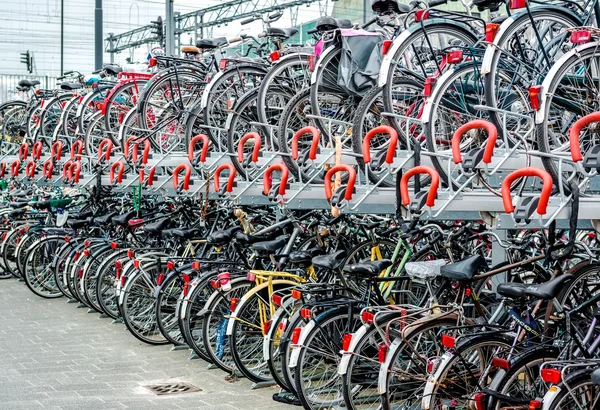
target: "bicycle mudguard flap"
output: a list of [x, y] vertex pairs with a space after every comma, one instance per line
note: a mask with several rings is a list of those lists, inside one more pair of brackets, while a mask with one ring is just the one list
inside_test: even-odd
[[412, 213], [419, 213], [424, 207], [426, 203], [428, 194], [428, 191], [424, 190], [423, 190], [416, 193], [415, 194], [409, 205], [409, 211]]
[[[336, 190], [333, 194], [331, 200], [332, 205], [339, 207], [341, 206], [345, 198], [347, 187], [346, 185], [343, 185], [336, 189]], [[357, 192], [355, 191], [357, 190], [353, 189], [353, 193]]]
[[583, 161], [583, 166], [588, 172], [594, 168], [600, 174], [600, 145], [595, 145], [585, 153]]
[[[305, 165], [309, 160], [310, 158], [311, 147], [308, 147], [304, 149], [299, 153], [299, 158], [295, 161], [301, 166]], [[321, 148], [317, 148], [317, 153], [319, 153]]]
[[376, 170], [380, 170], [386, 159], [386, 157], [388, 152], [387, 149], [385, 149], [377, 152], [376, 152], [371, 161], [370, 164], [371, 169]]
[[464, 155], [463, 156], [463, 160], [462, 165], [463, 169], [468, 170], [472, 170], [482, 161], [485, 149], [486, 148], [478, 147], [479, 148], [474, 148]]
[[533, 214], [537, 209], [540, 198], [536, 197], [529, 196], [520, 199], [518, 203], [514, 208], [514, 217], [516, 221], [530, 219]]

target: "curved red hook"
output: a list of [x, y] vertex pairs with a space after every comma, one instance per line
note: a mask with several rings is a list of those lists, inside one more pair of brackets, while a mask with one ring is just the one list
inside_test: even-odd
[[512, 213], [514, 209], [512, 202], [511, 190], [510, 189], [513, 182], [517, 179], [523, 177], [538, 177], [542, 179], [543, 185], [537, 209], [537, 213], [540, 215], [546, 214], [547, 208], [550, 198], [552, 192], [553, 182], [551, 175], [547, 171], [533, 167], [527, 167], [512, 172], [503, 181], [501, 190], [503, 203], [505, 211], [508, 214]]
[[35, 161], [29, 161], [26, 166], [25, 173], [26, 177], [30, 178], [34, 178], [35, 176], [36, 165]]
[[144, 184], [146, 186], [151, 186], [153, 185], [153, 181], [156, 169], [156, 167], [152, 167], [149, 171], [147, 179], [145, 176], [145, 169], [141, 168], [139, 172], [139, 180], [140, 184]]
[[51, 157], [59, 162], [62, 156], [63, 147], [63, 143], [61, 141], [57, 141], [52, 144], [51, 151]]
[[138, 144], [134, 142], [130, 154], [130, 145], [132, 141], [137, 139], [137, 137], [136, 136], [132, 136], [127, 139], [124, 146], [124, 154], [125, 158], [129, 159], [132, 158], [134, 162], [137, 160], [138, 148]]
[[331, 183], [332, 177], [338, 172], [347, 172], [349, 177], [345, 194], [344, 198], [347, 200], [351, 200], [352, 199], [354, 187], [356, 179], [356, 170], [352, 166], [341, 164], [333, 167], [327, 172], [324, 179], [325, 195], [327, 200], [330, 200], [332, 198], [333, 194]]
[[232, 192], [236, 174], [236, 170], [233, 164], [229, 163], [221, 164], [215, 171], [214, 180], [214, 186], [215, 192], [219, 192], [220, 186], [220, 180], [219, 180], [221, 172], [225, 170], [229, 170], [229, 173], [227, 185], [226, 192]]
[[188, 164], [181, 164], [177, 166], [173, 172], [173, 185], [175, 190], [178, 191], [179, 181], [179, 175], [182, 170], [185, 172], [182, 189], [186, 191], [189, 190], [189, 187], [192, 170], [191, 166]]
[[594, 122], [600, 122], [600, 111], [598, 111], [587, 115], [583, 117], [576, 121], [569, 131], [569, 137], [570, 147], [572, 158], [574, 162], [578, 162], [584, 160], [581, 151], [579, 138], [582, 129], [587, 126]]
[[202, 148], [200, 157], [199, 161], [203, 163], [205, 162], [209, 147], [209, 140], [207, 136], [203, 134], [199, 134], [192, 138], [188, 146], [188, 158], [190, 162], [194, 163], [195, 145], [200, 141], [202, 141]]
[[15, 177], [19, 175], [20, 165], [21, 167], [21, 161], [18, 159], [11, 164], [11, 175]]
[[78, 162], [73, 162], [70, 167], [68, 172], [69, 180], [72, 183], [79, 183], [80, 176], [81, 170], [81, 166], [80, 162], [76, 161]]
[[407, 207], [410, 203], [410, 198], [408, 190], [408, 183], [411, 177], [420, 174], [429, 174], [431, 178], [431, 182], [426, 202], [426, 205], [430, 207], [434, 206], [437, 193], [439, 187], [440, 179], [439, 173], [434, 168], [427, 166], [417, 166], [407, 171], [402, 177], [400, 185], [402, 204]]
[[62, 178], [66, 180], [68, 177], [68, 172], [70, 167], [73, 162], [70, 160], [69, 160], [64, 163], [62, 173]]
[[7, 164], [3, 162], [3, 163], [0, 164], [0, 178], [4, 178], [5, 176], [7, 165]]
[[320, 140], [320, 131], [316, 128], [312, 126], [307, 126], [297, 131], [294, 135], [292, 139], [292, 143], [291, 147], [292, 151], [292, 159], [297, 160], [299, 156], [299, 139], [303, 136], [307, 134], [311, 134], [312, 138], [309, 155], [309, 159], [314, 160], [316, 159], [318, 149]]
[[460, 148], [461, 138], [469, 131], [475, 129], [484, 129], [487, 131], [488, 135], [486, 142], [483, 158], [483, 162], [488, 164], [491, 162], [498, 134], [496, 126], [490, 122], [485, 120], [473, 120], [459, 127], [454, 134], [451, 141], [453, 159], [455, 164], [463, 163]]
[[246, 142], [250, 139], [254, 139], [254, 145], [252, 153], [251, 161], [257, 163], [258, 159], [261, 146], [262, 140], [259, 134], [255, 132], [249, 132], [242, 137], [238, 143], [238, 161], [241, 163], [244, 159], [244, 146]]
[[113, 147], [113, 143], [111, 139], [107, 138], [103, 140], [99, 143], [98, 150], [98, 160], [102, 162], [104, 160], [108, 161], [110, 158], [111, 152]]
[[43, 146], [41, 141], [38, 141], [33, 145], [32, 150], [32, 159], [35, 160], [39, 160], [41, 157], [42, 150]]
[[363, 142], [362, 148], [363, 156], [365, 163], [369, 163], [371, 160], [370, 147], [371, 139], [375, 136], [379, 134], [388, 134], [390, 137], [390, 143], [387, 150], [386, 163], [390, 164], [393, 163], [396, 148], [398, 141], [398, 134], [393, 128], [389, 126], [381, 125], [369, 131], [365, 136]]
[[70, 159], [73, 160], [80, 160], [82, 155], [84, 146], [83, 141], [79, 140], [78, 140], [73, 143], [73, 144], [71, 148], [70, 155]]
[[[110, 182], [111, 184], [120, 183], [122, 182], [125, 165], [123, 161], [120, 160], [114, 163], [113, 163], [110, 169]], [[115, 176], [115, 172], [117, 172], [116, 179]]]
[[46, 161], [43, 165], [42, 171], [42, 175], [47, 179], [51, 179], [52, 178], [54, 165], [53, 161], [51, 159]]
[[29, 150], [29, 144], [26, 142], [24, 142], [20, 147], [18, 153], [18, 158], [22, 160], [26, 159], [28, 158]]
[[278, 163], [280, 164], [275, 164], [268, 167], [264, 174], [263, 183], [263, 191], [265, 195], [269, 194], [272, 184], [272, 173], [278, 169], [281, 173], [281, 177], [279, 191], [279, 195], [285, 195], [287, 182], [289, 175], [289, 171], [287, 167], [284, 163]]

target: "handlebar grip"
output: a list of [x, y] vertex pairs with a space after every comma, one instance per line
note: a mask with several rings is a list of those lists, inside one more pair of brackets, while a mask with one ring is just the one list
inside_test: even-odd
[[390, 143], [387, 150], [386, 163], [390, 164], [393, 163], [396, 148], [398, 141], [398, 134], [392, 127], [383, 125], [375, 128], [369, 131], [365, 136], [362, 147], [364, 160], [367, 164], [371, 161], [370, 146], [371, 139], [375, 136], [379, 134], [388, 134], [390, 137]]
[[244, 146], [247, 141], [251, 139], [254, 141], [254, 144], [252, 152], [251, 161], [254, 162], [258, 162], [258, 159], [262, 140], [260, 135], [256, 132], [249, 132], [243, 136], [240, 140], [238, 144], [238, 160], [241, 164], [244, 160]]
[[64, 71], [63, 75], [66, 76], [73, 74], [75, 72], [72, 70], [70, 70], [65, 72]]
[[492, 158], [498, 134], [496, 126], [490, 122], [485, 120], [473, 120], [459, 127], [454, 134], [451, 141], [452, 149], [452, 154], [455, 165], [456, 164], [462, 163], [462, 158], [460, 148], [461, 138], [469, 131], [475, 129], [485, 129], [488, 133], [483, 158], [483, 162], [489, 164]]
[[447, 4], [448, 0], [432, 0], [428, 2], [428, 7], [431, 8], [439, 6], [445, 4]]
[[255, 21], [254, 17], [250, 17], [250, 18], [245, 19], [240, 22], [241, 25], [245, 25], [250, 23], [254, 21]]
[[292, 139], [292, 159], [297, 160], [299, 156], [299, 150], [298, 146], [299, 144], [299, 140], [303, 135], [308, 134], [312, 135], [312, 140], [310, 148], [309, 158], [312, 160], [316, 160], [317, 151], [319, 146], [320, 138], [320, 133], [318, 129], [311, 126], [307, 126], [297, 131], [294, 135]]
[[228, 40], [229, 45], [230, 44], [239, 42], [243, 41], [243, 38], [241, 37], [235, 37], [233, 38]]
[[307, 34], [310, 35], [318, 33], [318, 31], [315, 27], [314, 29], [311, 29], [307, 31]]
[[374, 16], [368, 21], [362, 25], [362, 29], [365, 29], [372, 25], [374, 23], [378, 21], [378, 16]]
[[592, 123], [596, 122], [600, 122], [600, 111], [598, 111], [587, 115], [576, 121], [569, 131], [569, 137], [570, 147], [572, 158], [574, 162], [578, 162], [584, 160], [581, 152], [579, 137], [582, 129]]
[[259, 33], [257, 37], [260, 38], [264, 38], [268, 35], [267, 34], [266, 32], [263, 32]]
[[512, 213], [514, 210], [510, 188], [515, 179], [523, 177], [538, 177], [543, 180], [543, 185], [537, 209], [538, 214], [542, 215], [546, 214], [548, 204], [552, 191], [553, 181], [551, 175], [544, 170], [533, 167], [527, 167], [511, 172], [505, 179], [502, 184], [502, 198], [505, 211], [508, 214]]
[[408, 189], [408, 183], [411, 177], [420, 174], [429, 174], [431, 177], [431, 182], [427, 198], [426, 205], [430, 207], [434, 206], [438, 188], [439, 187], [440, 179], [439, 173], [433, 168], [426, 166], [418, 166], [407, 171], [402, 177], [400, 185], [402, 204], [407, 207], [410, 203], [410, 199]]

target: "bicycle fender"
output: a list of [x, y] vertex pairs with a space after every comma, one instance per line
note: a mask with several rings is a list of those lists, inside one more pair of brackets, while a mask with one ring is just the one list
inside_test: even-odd
[[[269, 347], [269, 343], [273, 337], [273, 333], [279, 330], [275, 327], [271, 326], [268, 332], [263, 338], [263, 357], [265, 361], [270, 360]], [[297, 301], [292, 298], [288, 298], [284, 303], [284, 304], [277, 309], [271, 320], [275, 323], [283, 314], [288, 314], [288, 309]], [[286, 324], [288, 323], [287, 319], [284, 319]]]
[[402, 340], [398, 338], [395, 338], [390, 345], [387, 353], [385, 362], [381, 364], [379, 372], [378, 383], [378, 390], [380, 394], [384, 394], [387, 390], [387, 386], [386, 382], [389, 369], [391, 364], [392, 358], [397, 350], [402, 344]]
[[[424, 123], [428, 123], [432, 108], [431, 100], [434, 100], [434, 97], [437, 97], [437, 94], [445, 91], [440, 89], [442, 87], [433, 87], [433, 90], [431, 96], [427, 98], [426, 102], [424, 106], [423, 111], [421, 115], [421, 121]], [[436, 83], [440, 83], [444, 81], [454, 73], [456, 67], [454, 65], [450, 68], [436, 80]], [[466, 63], [469, 64], [473, 63]]]
[[[379, 74], [378, 87], [384, 87], [387, 83], [387, 78], [392, 65], [396, 63], [394, 57], [396, 53], [407, 39], [415, 32], [422, 29], [421, 24], [413, 24], [407, 29], [401, 32], [401, 34], [393, 40], [391, 47], [383, 58]], [[422, 23], [424, 27], [435, 25], [437, 26], [441, 24], [456, 26], [469, 31], [472, 32], [472, 28], [469, 28], [467, 25], [450, 20], [441, 18], [436, 18], [434, 19], [426, 20]], [[477, 41], [475, 35], [473, 35], [473, 42]]]
[[288, 364], [290, 368], [295, 368], [297, 365], [300, 353], [307, 336], [312, 330], [316, 325], [315, 319], [313, 319], [303, 328], [302, 328], [299, 340], [297, 345], [291, 345], [292, 349], [290, 356], [289, 362]]
[[347, 369], [351, 358], [355, 351], [358, 343], [371, 327], [371, 324], [365, 324], [360, 327], [357, 331], [352, 334], [352, 339], [348, 351], [343, 351], [341, 359], [338, 365], [338, 369], [337, 373], [340, 375], [343, 375], [347, 373]]
[[311, 85], [315, 84], [317, 82], [320, 64], [319, 64], [327, 55], [332, 53], [333, 52], [338, 49], [338, 46], [334, 44], [326, 48], [321, 54], [315, 65], [315, 69], [312, 73], [311, 76]]
[[437, 368], [434, 373], [430, 375], [423, 391], [422, 403], [421, 404], [423, 410], [429, 410], [431, 407], [431, 398], [434, 389], [437, 385], [440, 378], [445, 368], [445, 364], [453, 359], [454, 353], [451, 351], [446, 351], [439, 360], [438, 358]]

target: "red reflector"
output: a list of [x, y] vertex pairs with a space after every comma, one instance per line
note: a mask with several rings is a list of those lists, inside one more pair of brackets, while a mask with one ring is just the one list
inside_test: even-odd
[[529, 90], [529, 100], [531, 108], [536, 111], [539, 110], [540, 106], [540, 101], [539, 97], [541, 93], [542, 89], [542, 85], [537, 85], [529, 87], [528, 92]]
[[314, 71], [315, 70], [316, 62], [316, 56], [314, 55], [312, 55], [308, 57], [308, 66], [310, 71]]
[[350, 333], [346, 333], [348, 334], [344, 334], [342, 338], [342, 349], [343, 351], [347, 351], [349, 350], [353, 335]]
[[273, 51], [269, 56], [270, 60], [273, 62], [274, 62], [280, 59], [280, 55], [279, 51]]
[[184, 272], [183, 277], [184, 284], [185, 283], [189, 283], [191, 280], [191, 276], [189, 274], [185, 274]]
[[254, 282], [256, 279], [256, 275], [254, 273], [250, 272], [247, 275], [247, 280], [251, 282]]
[[272, 297], [272, 299], [273, 303], [277, 306], [281, 306], [282, 302], [282, 296], [275, 294]]
[[220, 285], [219, 281], [215, 280], [210, 280], [210, 283], [211, 287], [215, 289], [219, 289]]
[[[70, 242], [70, 238], [69, 236], [65, 236], [64, 240], [66, 241], [64, 242]], [[3, 234], [6, 235], [6, 234], [7, 233]], [[4, 241], [4, 236], [3, 239]]]
[[120, 281], [121, 287], [124, 287], [126, 282], [127, 278], [124, 274], [120, 279], [122, 280]]
[[428, 359], [427, 366], [427, 372], [432, 374], [435, 363], [435, 360], [431, 359]]
[[175, 268], [175, 262], [173, 260], [169, 260], [167, 263], [167, 268], [170, 270], [174, 270]]
[[591, 32], [590, 32], [586, 30], [576, 30], [578, 31], [573, 31], [570, 37], [570, 42], [574, 44], [580, 44], [589, 42], [591, 39]]
[[219, 62], [219, 69], [221, 70], [225, 70], [227, 66], [228, 62], [228, 60], [226, 59], [221, 59]]
[[[1, 238], [3, 242], [6, 238], [7, 234], [7, 232], [5, 232], [2, 234], [2, 238]], [[65, 237], [65, 241], [68, 242], [67, 238], [69, 237]]]
[[465, 288], [465, 295], [468, 297], [470, 297], [472, 292], [471, 288], [467, 288], [466, 290]]
[[291, 293], [291, 297], [297, 300], [298, 300], [302, 299], [302, 295], [300, 290], [294, 289]]
[[444, 347], [451, 349], [455, 347], [455, 339], [452, 337], [448, 335], [444, 334], [442, 334], [441, 338], [441, 342]]
[[232, 298], [230, 302], [230, 311], [233, 312], [234, 312], [238, 304], [239, 300], [239, 298]]
[[307, 308], [302, 308], [300, 312], [301, 317], [305, 319], [310, 319], [312, 314], [311, 309]]
[[113, 249], [117, 249], [117, 245], [118, 246], [116, 242], [111, 242], [111, 248]]
[[73, 260], [76, 261], [78, 260], [80, 256], [80, 252], [76, 251], [78, 252], [75, 252]]
[[[596, 236], [594, 232], [590, 232], [587, 234], [588, 238], [592, 239], [596, 237]], [[5, 233], [4, 235], [6, 235]]]
[[301, 333], [302, 328], [294, 328], [291, 339], [292, 344], [298, 344]]
[[534, 410], [542, 408], [542, 401], [538, 400], [531, 400], [529, 404], [529, 410]]
[[84, 255], [87, 257], [89, 257], [91, 253], [89, 249], [85, 249], [84, 251]]
[[183, 296], [186, 297], [187, 297], [188, 293], [189, 293], [189, 289], [190, 285], [189, 283], [184, 283], [183, 290]]
[[115, 265], [116, 269], [122, 269], [122, 262], [118, 260], [116, 262], [115, 260]]
[[448, 53], [447, 58], [447, 62], [450, 64], [457, 64], [461, 62], [463, 58], [463, 50], [453, 50]]
[[157, 64], [157, 59], [153, 57], [149, 59], [148, 64], [149, 67], [155, 67]]
[[88, 240], [87, 239], [84, 243], [85, 248], [86, 247], [89, 247], [91, 242]]
[[498, 30], [499, 30], [500, 24], [492, 23], [487, 23], [486, 26], [485, 33], [485, 38], [486, 42], [490, 42], [491, 43], [493, 42]]
[[541, 374], [542, 379], [547, 383], [557, 384], [560, 383], [562, 378], [561, 371], [557, 369], [550, 369], [546, 368], [548, 369], [542, 369]]
[[271, 327], [272, 322], [270, 319], [263, 324], [263, 335], [266, 335], [269, 331]]
[[526, 7], [527, 1], [525, 0], [510, 0], [509, 5], [509, 9], [513, 10], [516, 9], [524, 8]]
[[429, 11], [427, 10], [417, 10], [414, 15], [414, 20], [417, 22], [428, 19], [429, 17]]
[[425, 97], [429, 97], [431, 95], [433, 87], [434, 82], [435, 84], [436, 78], [432, 77], [430, 77], [425, 80], [423, 94]]
[[134, 267], [139, 270], [140, 268], [140, 260], [135, 259], [133, 262]]
[[196, 261], [194, 262], [192, 262], [192, 269], [196, 271], [199, 271], [200, 269], [200, 262]]
[[499, 368], [507, 370], [510, 369], [510, 364], [508, 360], [503, 359], [495, 357], [492, 360], [492, 365]]
[[384, 363], [386, 359], [387, 353], [389, 349], [389, 347], [385, 344], [380, 344], [378, 348], [378, 360], [380, 363]]
[[157, 278], [157, 280], [156, 282], [158, 286], [162, 285], [163, 282], [166, 276], [164, 273], [160, 273]]
[[477, 410], [485, 410], [486, 408], [486, 404], [487, 398], [485, 394], [483, 393], [479, 393], [475, 394], [474, 399], [476, 407]]
[[83, 274], [83, 269], [80, 269], [78, 272], [78, 277], [81, 278], [82, 278]]
[[363, 311], [361, 315], [363, 322], [368, 323], [372, 323], [374, 319], [374, 314], [371, 312], [367, 311]]
[[391, 40], [385, 40], [383, 41], [382, 50], [382, 54], [385, 55], [387, 54], [393, 43], [393, 41]]
[[[21, 240], [21, 237], [18, 237], [16, 240], [16, 244], [19, 244]], [[76, 259], [75, 260], [76, 262]]]
[[134, 257], [134, 251], [130, 249], [130, 250], [127, 251], [127, 256], [129, 259], [133, 259]]

